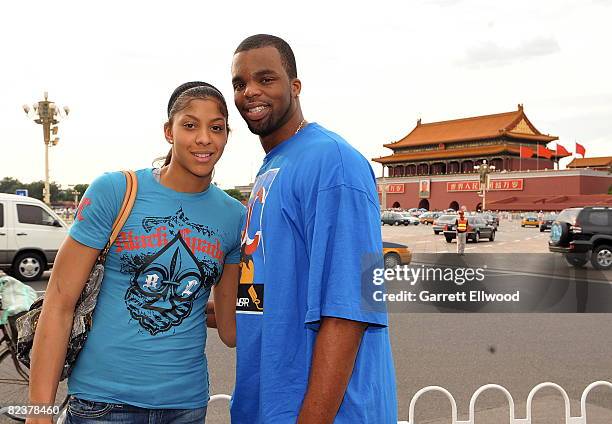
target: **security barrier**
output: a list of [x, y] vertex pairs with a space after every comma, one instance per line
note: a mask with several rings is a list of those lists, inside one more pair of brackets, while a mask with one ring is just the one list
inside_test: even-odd
[[565, 409], [565, 422], [561, 424], [587, 424], [587, 419], [586, 402], [588, 394], [595, 388], [601, 386], [612, 389], [612, 383], [605, 381], [598, 381], [592, 383], [586, 387], [581, 396], [581, 415], [573, 418], [570, 414], [570, 404], [569, 397], [564, 389], [555, 383], [547, 382], [539, 384], [532, 389], [527, 397], [525, 418], [515, 418], [515, 406], [514, 401], [510, 393], [505, 387], [495, 384], [489, 384], [482, 386], [474, 392], [471, 398], [469, 406], [469, 418], [467, 421], [457, 420], [457, 407], [455, 399], [449, 391], [442, 387], [438, 386], [428, 386], [418, 391], [413, 397], [410, 403], [408, 421], [401, 421], [397, 424], [415, 424], [414, 418], [415, 414], [415, 406], [418, 399], [424, 394], [428, 392], [440, 392], [446, 395], [451, 404], [452, 424], [474, 424], [475, 416], [475, 405], [478, 398], [484, 391], [495, 389], [500, 390], [506, 397], [509, 407], [509, 424], [532, 424], [532, 405], [533, 399], [537, 392], [544, 388], [553, 388], [560, 392], [564, 401]]
[[[570, 414], [570, 401], [566, 391], [560, 386], [554, 383], [547, 382], [536, 385], [530, 392], [527, 398], [525, 418], [515, 418], [515, 405], [511, 394], [505, 387], [495, 384], [489, 384], [482, 386], [474, 392], [470, 400], [469, 409], [469, 418], [467, 421], [457, 420], [457, 405], [455, 400], [451, 393], [445, 388], [438, 386], [430, 386], [420, 389], [413, 397], [410, 403], [409, 410], [408, 421], [399, 421], [398, 424], [418, 424], [414, 421], [416, 401], [424, 394], [430, 392], [441, 392], [447, 397], [451, 404], [451, 408], [452, 424], [475, 424], [475, 407], [478, 397], [484, 392], [488, 390], [499, 390], [504, 394], [508, 402], [509, 408], [509, 424], [532, 424], [532, 408], [533, 398], [539, 390], [546, 388], [552, 388], [557, 390], [562, 396], [565, 408], [565, 422], [559, 424], [588, 424], [586, 404], [589, 393], [596, 387], [606, 387], [612, 390], [612, 383], [605, 381], [598, 381], [592, 383], [586, 387], [581, 396], [581, 415], [573, 418]], [[231, 397], [225, 394], [211, 395], [210, 402], [223, 400], [230, 401]]]

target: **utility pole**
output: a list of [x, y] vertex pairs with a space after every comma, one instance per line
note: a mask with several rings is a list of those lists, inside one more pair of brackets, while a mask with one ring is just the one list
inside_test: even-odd
[[58, 124], [61, 119], [67, 117], [70, 110], [66, 105], [62, 110], [53, 102], [48, 100], [48, 93], [44, 91], [44, 99], [33, 104], [31, 109], [29, 105], [23, 105], [23, 109], [27, 116], [32, 119], [35, 123], [42, 125], [43, 133], [43, 138], [45, 146], [45, 181], [43, 197], [44, 201], [47, 205], [51, 204], [50, 196], [49, 173], [49, 148], [58, 144], [60, 137], [55, 137], [51, 140], [51, 136], [57, 136], [58, 130]]

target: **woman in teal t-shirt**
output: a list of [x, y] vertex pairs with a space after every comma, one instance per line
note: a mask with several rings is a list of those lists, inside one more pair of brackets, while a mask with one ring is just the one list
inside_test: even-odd
[[[165, 138], [172, 146], [163, 168], [137, 170], [138, 191], [133, 210], [108, 255], [91, 331], [68, 380], [70, 399], [67, 419], [68, 423], [114, 422], [176, 424], [203, 423], [208, 399], [208, 371], [204, 348], [206, 340], [206, 304], [214, 285], [216, 323], [223, 343], [235, 347], [235, 300], [239, 276], [240, 236], [245, 207], [211, 183], [214, 167], [222, 154], [228, 138], [228, 112], [224, 98], [217, 89], [206, 83], [186, 83], [176, 89], [168, 103], [168, 121], [164, 126]], [[113, 222], [120, 209], [126, 187], [124, 174], [116, 172], [102, 175], [93, 182], [83, 197], [75, 223], [58, 254], [48, 286], [32, 354], [30, 404], [53, 404], [65, 355], [76, 302], [98, 254], [107, 242]], [[50, 418], [28, 418], [29, 423], [52, 423]]]

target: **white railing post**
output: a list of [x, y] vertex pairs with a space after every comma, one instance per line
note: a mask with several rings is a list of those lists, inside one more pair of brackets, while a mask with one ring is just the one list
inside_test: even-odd
[[413, 397], [409, 407], [409, 411], [408, 424], [414, 424], [414, 410], [416, 402], [424, 393], [432, 391], [436, 391], [445, 394], [451, 403], [452, 424], [457, 424], [457, 407], [456, 402], [454, 398], [450, 392], [446, 389], [442, 387], [438, 386], [429, 386], [419, 390]]
[[487, 390], [496, 389], [502, 391], [506, 397], [509, 405], [509, 415], [510, 423], [515, 423], [515, 417], [514, 412], [515, 410], [514, 401], [509, 391], [504, 387], [500, 385], [494, 384], [487, 384], [477, 389], [470, 400], [469, 411], [469, 423], [473, 424], [475, 419], [475, 406], [477, 399], [481, 393]]
[[592, 389], [599, 386], [603, 386], [612, 389], [612, 383], [605, 381], [598, 381], [590, 384], [583, 392], [581, 399], [581, 418], [584, 420], [577, 423], [582, 424], [587, 424], [587, 417], [586, 400], [588, 395]]
[[532, 401], [536, 393], [543, 388], [553, 388], [559, 391], [563, 397], [565, 408], [565, 416], [566, 424], [570, 424], [570, 420], [571, 416], [570, 411], [570, 405], [569, 398], [565, 390], [560, 386], [554, 383], [548, 382], [544, 382], [546, 383], [541, 383], [535, 386], [530, 392], [527, 399], [526, 410], [527, 408], [527, 422], [530, 424], [531, 422], [531, 412]]

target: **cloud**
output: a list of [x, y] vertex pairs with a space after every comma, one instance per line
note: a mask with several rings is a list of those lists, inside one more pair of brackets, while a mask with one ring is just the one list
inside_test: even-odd
[[517, 60], [527, 60], [532, 58], [554, 54], [560, 51], [560, 47], [556, 39], [540, 37], [525, 41], [515, 47], [508, 47], [499, 45], [493, 42], [488, 42], [468, 49], [464, 58], [460, 63], [464, 65], [474, 66], [475, 65], [484, 65], [495, 66], [504, 65]]

